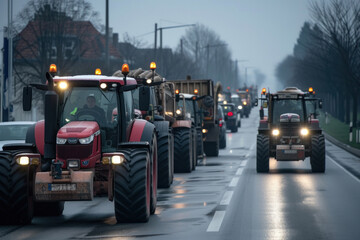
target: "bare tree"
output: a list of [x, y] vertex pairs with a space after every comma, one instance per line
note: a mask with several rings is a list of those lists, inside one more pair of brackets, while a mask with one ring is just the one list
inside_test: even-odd
[[346, 91], [352, 95], [352, 120], [355, 127], [357, 125], [358, 99], [358, 93], [360, 89], [360, 9], [360, 2], [353, 0], [331, 0], [330, 3], [324, 1], [320, 2], [312, 2], [310, 9], [312, 13], [312, 18], [322, 33], [322, 40], [329, 50], [335, 52], [339, 59], [339, 69], [347, 87]]

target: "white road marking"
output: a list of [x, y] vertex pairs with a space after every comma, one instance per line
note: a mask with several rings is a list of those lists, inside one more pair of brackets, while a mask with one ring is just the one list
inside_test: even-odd
[[236, 187], [238, 183], [239, 179], [239, 177], [234, 177], [231, 181], [229, 185], [229, 187]]
[[232, 191], [226, 191], [220, 203], [220, 205], [229, 205], [232, 198], [234, 192]]
[[220, 228], [225, 215], [225, 211], [216, 211], [211, 222], [208, 227], [207, 232], [218, 232]]
[[247, 160], [243, 160], [240, 164], [240, 167], [245, 167], [246, 166], [248, 161]]
[[341, 168], [349, 175], [358, 182], [360, 182], [360, 180], [350, 172], [338, 163], [331, 157], [327, 155], [325, 156], [333, 161], [333, 163], [334, 163], [339, 167]]
[[236, 175], [239, 175], [237, 176], [241, 175], [244, 169], [243, 168], [239, 168], [236, 173]]

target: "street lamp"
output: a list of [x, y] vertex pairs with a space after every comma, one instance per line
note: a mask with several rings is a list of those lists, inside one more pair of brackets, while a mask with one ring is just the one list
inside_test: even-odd
[[157, 31], [160, 31], [160, 65], [162, 70], [163, 68], [163, 60], [162, 43], [162, 31], [164, 30], [177, 28], [190, 27], [196, 26], [196, 24], [188, 24], [172, 26], [162, 27], [158, 28], [157, 25], [157, 23], [155, 23], [155, 35], [154, 52], [154, 56], [156, 61], [157, 59]]
[[207, 67], [206, 65], [206, 75], [208, 78], [209, 73], [208, 75], [209, 71], [209, 51], [210, 47], [213, 48], [225, 46], [229, 45], [227, 44], [214, 44], [212, 45], [208, 44], [204, 47], [201, 48], [206, 48], [206, 52], [207, 56], [206, 63]]

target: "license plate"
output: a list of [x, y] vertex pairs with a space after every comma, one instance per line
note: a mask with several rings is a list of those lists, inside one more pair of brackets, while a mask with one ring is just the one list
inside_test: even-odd
[[296, 154], [297, 152], [297, 150], [284, 150], [284, 154]]
[[50, 184], [48, 185], [49, 191], [75, 191], [76, 189], [76, 185], [75, 183], [73, 184]]

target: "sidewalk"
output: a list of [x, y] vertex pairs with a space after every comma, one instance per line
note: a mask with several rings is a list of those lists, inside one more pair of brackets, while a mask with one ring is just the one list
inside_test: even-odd
[[334, 138], [323, 132], [324, 135], [327, 141], [326, 145], [328, 145], [326, 149], [326, 154], [327, 154], [340, 165], [350, 172], [359, 179], [360, 179], [360, 150], [358, 149], [353, 148], [345, 144], [340, 142]]

